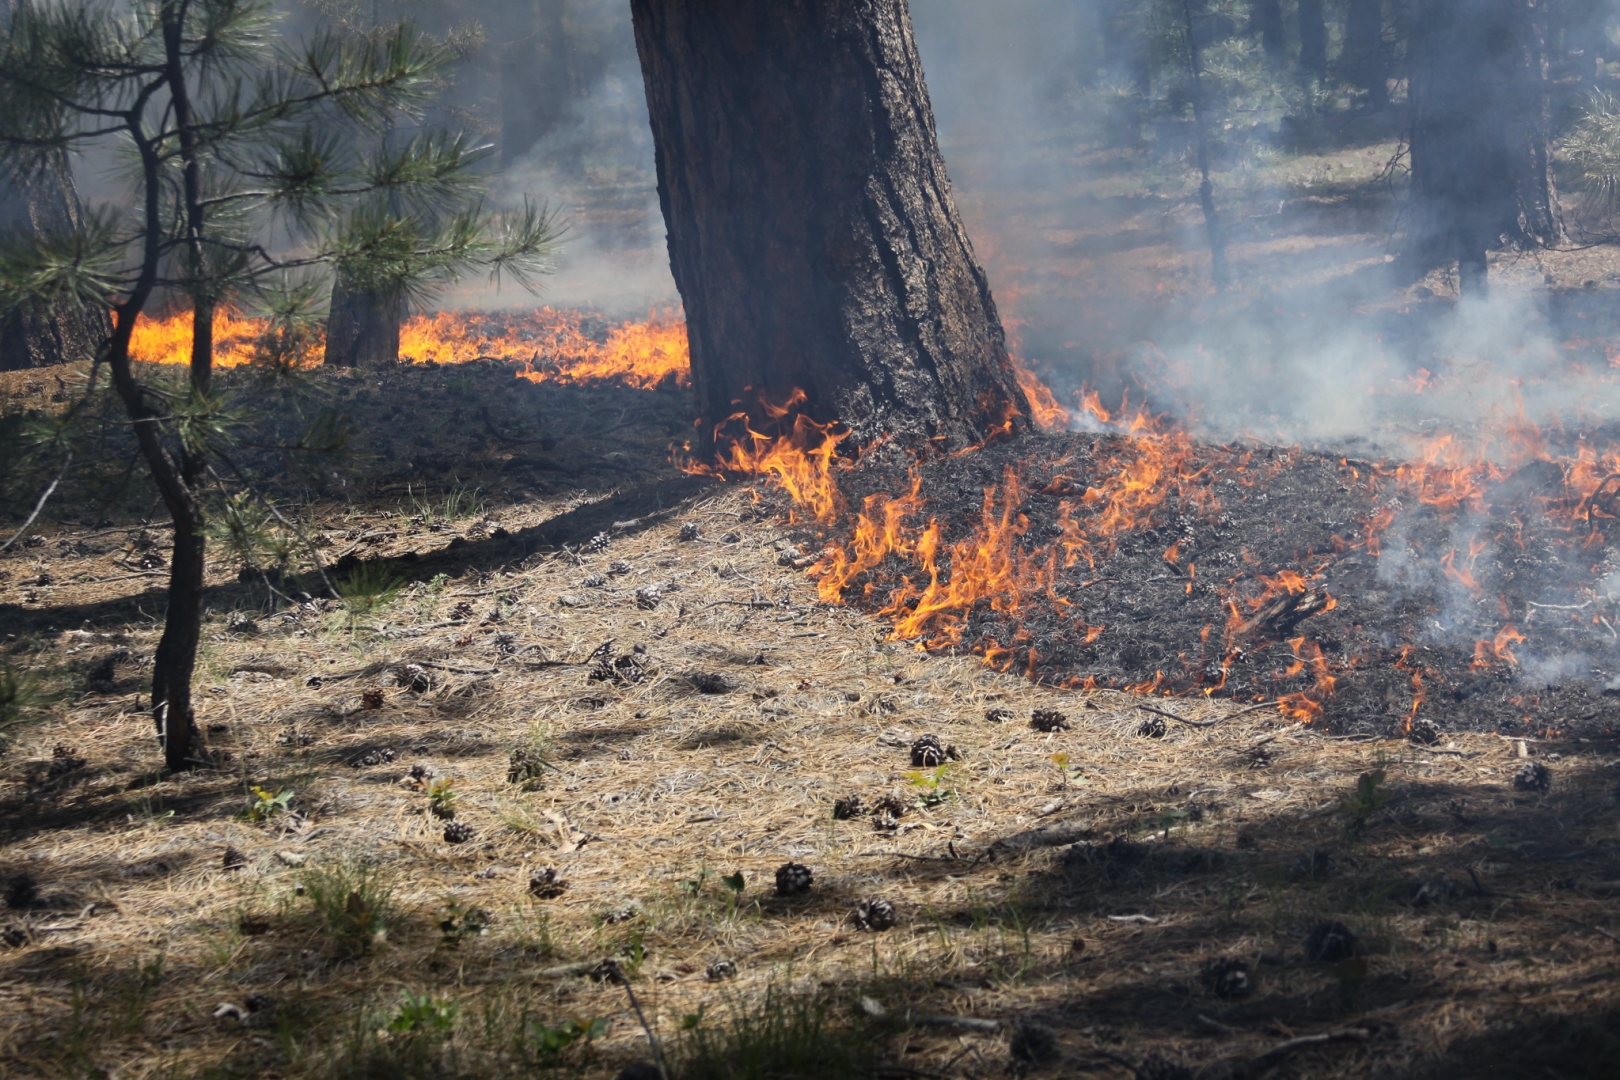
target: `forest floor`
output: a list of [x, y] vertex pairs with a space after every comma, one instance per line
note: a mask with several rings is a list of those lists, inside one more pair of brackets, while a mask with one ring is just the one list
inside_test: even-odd
[[[517, 384], [502, 364], [314, 376], [355, 410], [358, 449], [319, 489], [288, 466], [284, 495], [340, 575], [382, 560], [399, 576], [350, 601], [270, 602], [260, 580], [217, 565], [197, 687], [211, 767], [165, 776], [143, 705], [160, 595], [163, 528], [102, 504], [64, 507], [34, 545], [0, 555], [0, 620], [5, 658], [63, 693], [48, 721], [21, 731], [0, 763], [0, 1071], [9, 1076], [606, 1076], [650, 1054], [637, 1005], [678, 1076], [765, 1076], [786, 1057], [807, 1075], [966, 1076], [1611, 1076], [1620, 1060], [1615, 812], [1620, 748], [1604, 733], [1518, 738], [1461, 729], [1426, 747], [1379, 730], [1350, 735], [1202, 696], [1166, 703], [1182, 720], [1156, 726], [1137, 695], [1043, 687], [969, 657], [923, 653], [857, 607], [825, 606], [789, 548], [806, 540], [776, 492], [683, 477], [667, 460], [688, 406], [683, 394]], [[7, 409], [48, 408], [56, 371], [3, 376]], [[955, 750], [941, 765], [912, 759], [923, 735]]]

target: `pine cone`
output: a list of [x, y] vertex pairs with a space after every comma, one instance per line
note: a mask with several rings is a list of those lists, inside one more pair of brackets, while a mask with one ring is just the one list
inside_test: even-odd
[[1252, 985], [1249, 966], [1246, 961], [1236, 958], [1226, 958], [1210, 962], [1203, 971], [1203, 980], [1218, 997], [1229, 999], [1247, 997], [1252, 991]]
[[597, 574], [590, 574], [583, 580], [582, 584], [588, 588], [600, 588], [606, 585], [606, 578]]
[[724, 676], [718, 673], [700, 672], [694, 672], [684, 676], [699, 693], [715, 695], [728, 693], [735, 689], [734, 684]]
[[897, 819], [903, 816], [908, 808], [907, 804], [901, 799], [891, 794], [887, 794], [874, 801], [869, 812], [873, 815], [893, 818]]
[[993, 707], [986, 710], [984, 714], [985, 721], [993, 723], [1002, 723], [1011, 721], [1014, 717], [1014, 712], [1010, 709], [1002, 707]]
[[709, 964], [705, 972], [706, 978], [712, 981], [718, 981], [734, 977], [738, 973], [734, 961], [722, 959]]
[[451, 844], [460, 844], [471, 840], [474, 835], [474, 830], [464, 822], [451, 821], [444, 829], [443, 837], [445, 842]]
[[608, 567], [608, 574], [614, 576], [619, 576], [628, 574], [632, 572], [633, 566], [630, 561], [623, 559], [619, 559], [611, 562]]
[[10, 909], [21, 910], [39, 906], [40, 900], [37, 880], [30, 874], [23, 872], [12, 876], [6, 883], [4, 894], [5, 903]]
[[369, 688], [362, 693], [361, 702], [362, 709], [373, 710], [382, 708], [385, 703], [385, 694], [380, 688]]
[[1438, 744], [1441, 738], [1441, 732], [1439, 728], [1432, 720], [1425, 718], [1412, 720], [1408, 732], [1408, 737], [1411, 742], [1419, 745], [1432, 746]]
[[527, 748], [520, 747], [512, 751], [509, 758], [508, 783], [523, 783], [541, 779], [547, 764], [542, 754]]
[[663, 599], [662, 589], [657, 584], [649, 584], [635, 590], [633, 596], [636, 607], [646, 610], [655, 609]]
[[399, 685], [410, 692], [420, 694], [432, 689], [434, 682], [432, 675], [422, 666], [415, 664], [406, 664], [397, 676]]
[[226, 871], [232, 871], [244, 868], [247, 864], [247, 859], [240, 851], [231, 846], [227, 846], [222, 855], [222, 869]]
[[1056, 710], [1046, 709], [1034, 709], [1031, 715], [1030, 727], [1039, 732], [1047, 733], [1068, 730], [1070, 726], [1066, 715]]
[[435, 771], [431, 766], [422, 763], [412, 764], [408, 778], [412, 781], [420, 783], [429, 780], [435, 775]]
[[782, 896], [791, 896], [808, 891], [813, 883], [813, 874], [809, 868], [801, 864], [790, 862], [780, 867], [775, 874], [776, 893]]
[[471, 619], [474, 613], [474, 609], [473, 604], [469, 601], [464, 600], [459, 602], [452, 608], [451, 615], [452, 619], [461, 620], [466, 620]]
[[863, 815], [867, 812], [863, 799], [858, 795], [852, 795], [845, 798], [836, 798], [833, 807], [833, 816], [835, 820], [846, 820]]
[[592, 552], [600, 552], [606, 549], [611, 542], [611, 537], [607, 532], [603, 531], [596, 534], [584, 545], [585, 549]]
[[549, 867], [538, 871], [531, 875], [528, 886], [528, 892], [539, 899], [554, 899], [562, 895], [569, 887], [568, 883], [560, 878], [557, 869]]
[[1306, 959], [1314, 962], [1335, 963], [1352, 958], [1360, 952], [1360, 945], [1356, 934], [1341, 922], [1325, 921], [1318, 924], [1310, 931], [1305, 944]]
[[1530, 761], [1520, 768], [1513, 777], [1512, 781], [1515, 789], [1528, 792], [1545, 793], [1550, 790], [1552, 779], [1551, 773], [1547, 766], [1538, 762]]
[[690, 542], [699, 540], [701, 537], [701, 532], [700, 528], [697, 524], [688, 522], [681, 525], [678, 536], [679, 540], [683, 542]]
[[353, 757], [346, 763], [353, 768], [363, 768], [393, 762], [396, 757], [396, 752], [390, 748], [377, 748]]
[[250, 1012], [255, 1013], [266, 1012], [275, 1008], [275, 1001], [270, 995], [260, 992], [255, 992], [247, 996], [244, 1000], [244, 1005]]
[[881, 931], [892, 928], [896, 922], [896, 912], [892, 904], [884, 899], [870, 899], [859, 902], [852, 915], [852, 919], [858, 930]]
[[1058, 1055], [1059, 1050], [1055, 1033], [1048, 1027], [1027, 1021], [1019, 1021], [1013, 1028], [1009, 1037], [1009, 1052], [1014, 1061], [1026, 1065], [1039, 1065], [1047, 1063]]
[[936, 735], [926, 733], [911, 744], [910, 753], [911, 764], [915, 767], [933, 768], [943, 764], [949, 758], [955, 758], [954, 747], [946, 747]]
[[1167, 734], [1168, 728], [1165, 719], [1156, 715], [1151, 715], [1143, 720], [1137, 729], [1136, 734], [1141, 737], [1156, 739], [1161, 739]]

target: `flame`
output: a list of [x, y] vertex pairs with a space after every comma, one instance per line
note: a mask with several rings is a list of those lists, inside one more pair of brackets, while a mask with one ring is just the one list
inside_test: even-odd
[[[802, 413], [793, 414], [793, 424], [787, 435], [771, 435], [754, 430], [746, 413], [738, 412], [715, 428], [715, 442], [727, 446], [713, 465], [678, 459], [679, 468], [690, 474], [719, 477], [762, 477], [789, 495], [795, 506], [789, 518], [797, 523], [799, 510], [808, 511], [811, 519], [822, 524], [833, 523], [843, 513], [845, 502], [834, 475], [838, 447], [850, 433], [838, 423], [819, 424]], [[780, 423], [804, 398], [802, 391], [797, 391], [783, 404], [763, 403], [767, 413]], [[734, 425], [743, 428], [741, 436], [726, 434]]]
[[[519, 312], [443, 312], [409, 317], [400, 328], [400, 358], [402, 362], [451, 364], [479, 360], [518, 361], [526, 365], [516, 376], [534, 382], [578, 383], [609, 380], [639, 389], [690, 384], [690, 359], [685, 323], [675, 312], [652, 312], [645, 321], [627, 323], [611, 328], [602, 342], [586, 333], [587, 313], [543, 308]], [[137, 361], [165, 364], [189, 364], [193, 334], [189, 311], [162, 317], [139, 316], [132, 336], [131, 355]], [[214, 363], [222, 368], [252, 364], [271, 323], [223, 306], [216, 311], [214, 323]], [[319, 364], [325, 344], [318, 333], [299, 356], [302, 367]]]
[[[130, 355], [133, 360], [149, 363], [186, 365], [190, 364], [193, 341], [193, 316], [188, 310], [155, 320], [143, 314], [138, 317], [131, 336]], [[227, 369], [250, 364], [256, 359], [258, 343], [270, 332], [269, 320], [246, 317], [233, 308], [223, 306], [216, 309], [213, 321], [213, 343], [214, 365]], [[319, 343], [312, 349], [306, 349], [302, 361], [305, 366], [319, 360]]]
[[1051, 389], [1015, 354], [1012, 359], [1017, 382], [1029, 403], [1033, 420], [1037, 426], [1043, 429], [1067, 429], [1071, 420], [1071, 411], [1059, 404]]

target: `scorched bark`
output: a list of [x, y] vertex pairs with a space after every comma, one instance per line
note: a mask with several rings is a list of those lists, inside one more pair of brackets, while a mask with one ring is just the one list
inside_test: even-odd
[[632, 8], [650, 115], [672, 270], [685, 306], [702, 442], [730, 415], [746, 410], [757, 423], [770, 419], [763, 401], [780, 402], [803, 390], [803, 411], [818, 419], [839, 418], [863, 438], [880, 434], [960, 445], [978, 441], [1005, 420], [1027, 417], [989, 285], [958, 216], [940, 154], [906, 0], [633, 0]]

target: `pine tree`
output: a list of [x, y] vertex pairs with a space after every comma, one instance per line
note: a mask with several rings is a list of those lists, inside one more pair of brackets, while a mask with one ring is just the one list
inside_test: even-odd
[[[128, 147], [130, 211], [101, 210], [31, 235], [12, 234], [0, 243], [0, 315], [39, 304], [104, 312], [111, 297], [113, 332], [96, 356], [96, 374], [105, 368], [175, 529], [167, 612], [155, 658], [151, 705], [167, 766], [186, 769], [200, 751], [189, 692], [201, 627], [208, 508], [229, 473], [230, 414], [213, 387], [212, 323], [224, 302], [256, 302], [289, 311], [320, 291], [309, 286], [334, 264], [403, 295], [421, 295], [476, 266], [519, 279], [542, 266], [556, 233], [551, 217], [531, 208], [507, 218], [491, 216], [476, 201], [482, 150], [459, 135], [420, 131], [385, 147], [377, 132], [412, 121], [430, 96], [447, 51], [406, 24], [366, 37], [322, 32], [301, 43], [279, 37], [272, 5], [251, 0], [19, 0], [0, 42], [0, 166], [14, 182], [29, 182], [65, 154], [108, 142]], [[178, 387], [132, 364], [129, 347], [137, 318], [162, 296], [184, 298], [194, 322], [189, 369]]]

